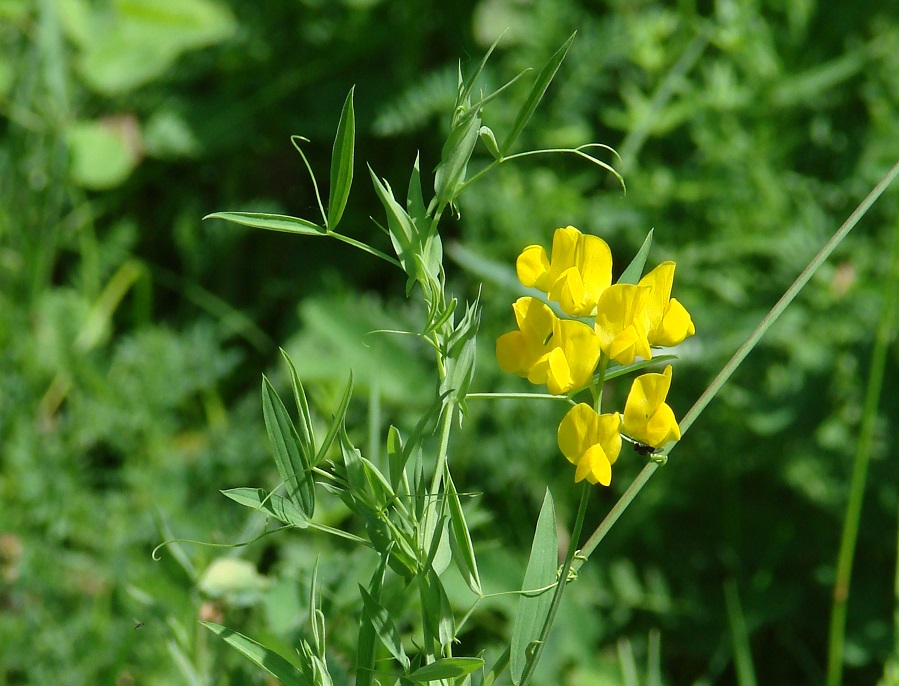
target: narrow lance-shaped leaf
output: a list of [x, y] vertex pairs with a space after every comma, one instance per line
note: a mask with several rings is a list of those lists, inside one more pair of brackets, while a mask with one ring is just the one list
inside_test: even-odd
[[313, 466], [320, 464], [326, 457], [329, 449], [343, 424], [344, 419], [352, 393], [353, 387], [353, 375], [350, 371], [349, 379], [339, 406], [332, 420], [332, 423], [323, 441], [313, 462]]
[[332, 152], [327, 229], [330, 233], [335, 230], [345, 209], [353, 180], [354, 148], [355, 142], [355, 122], [353, 100], [354, 87], [352, 88], [345, 101], [340, 118]]
[[527, 124], [533, 114], [571, 46], [576, 35], [574, 32], [565, 43], [558, 49], [539, 73], [526, 100], [520, 109], [511, 130], [505, 139], [501, 147], [501, 152], [503, 156], [507, 155], [510, 149]]
[[378, 637], [391, 653], [402, 665], [407, 671], [410, 666], [410, 662], [402, 646], [400, 635], [387, 610], [369, 594], [363, 586], [359, 585], [359, 589], [363, 600], [364, 610], [376, 632]]
[[470, 657], [451, 657], [437, 660], [421, 667], [405, 677], [416, 683], [426, 683], [438, 680], [459, 678], [480, 669], [485, 664], [483, 659]]
[[481, 595], [482, 592], [476, 560], [470, 535], [458, 494], [448, 469], [444, 477], [445, 483], [445, 494], [450, 517], [450, 525], [452, 532], [451, 544], [453, 554], [457, 567], [468, 585], [474, 593]]
[[277, 494], [269, 494], [262, 488], [241, 487], [221, 491], [225, 496], [246, 507], [256, 510], [260, 510], [286, 524], [302, 528], [308, 528], [308, 520], [301, 510], [289, 500]]
[[218, 624], [204, 621], [200, 623], [215, 633], [261, 668], [277, 679], [284, 686], [313, 686], [312, 681], [280, 655], [257, 642], [241, 634]]
[[453, 125], [453, 128], [442, 150], [442, 159], [435, 172], [435, 191], [438, 207], [446, 205], [454, 200], [459, 186], [464, 180], [468, 163], [478, 139], [478, 134], [481, 124], [481, 119], [476, 110], [467, 110]]
[[203, 219], [220, 219], [255, 228], [259, 228], [274, 231], [305, 235], [316, 236], [327, 235], [326, 229], [311, 222], [300, 218], [284, 215], [265, 213], [241, 212], [217, 212], [205, 216]]
[[280, 351], [288, 366], [300, 421], [300, 437], [307, 461], [312, 462], [315, 455], [315, 440], [313, 423], [305, 391], [296, 369], [289, 355], [282, 348]]
[[[358, 637], [356, 668], [356, 686], [369, 686], [373, 681], [376, 654], [375, 647], [377, 636], [371, 617], [363, 611], [360, 618], [360, 625]], [[380, 601], [381, 592], [386, 571], [387, 560], [386, 556], [381, 556], [379, 564], [369, 584], [369, 594], [376, 601]]]
[[289, 498], [303, 513], [308, 518], [313, 515], [315, 503], [314, 485], [310, 466], [306, 464], [301, 450], [296, 430], [279, 396], [267, 378], [263, 375], [262, 391], [264, 419], [280, 477], [284, 483]]
[[631, 262], [618, 279], [618, 283], [625, 284], [637, 284], [640, 279], [651, 248], [653, 236], [652, 228], [648, 233], [641, 247]]
[[528, 648], [532, 642], [538, 639], [541, 633], [551, 605], [553, 594], [551, 590], [529, 595], [527, 593], [550, 586], [556, 581], [556, 573], [558, 565], [558, 544], [553, 499], [547, 488], [538, 520], [522, 587], [522, 591], [526, 594], [520, 597], [513, 626], [510, 658], [512, 679], [515, 684], [520, 682], [528, 658]]
[[402, 439], [398, 429], [393, 424], [388, 429], [387, 450], [390, 483], [394, 490], [398, 490], [402, 480], [406, 460], [408, 456], [404, 452]]

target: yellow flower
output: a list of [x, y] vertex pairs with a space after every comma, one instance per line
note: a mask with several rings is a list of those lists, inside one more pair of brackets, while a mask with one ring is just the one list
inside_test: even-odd
[[646, 359], [651, 359], [651, 350], [648, 338], [646, 304], [652, 295], [649, 287], [624, 284], [617, 284], [610, 287], [601, 295], [598, 303], [595, 330], [599, 338], [601, 351], [621, 365], [631, 364], [637, 355]]
[[505, 334], [497, 340], [496, 355], [501, 368], [505, 371], [517, 374], [536, 384], [546, 384], [551, 394], [560, 395], [587, 386], [599, 359], [599, 343], [594, 331], [588, 326], [577, 321], [559, 320], [547, 305], [534, 298], [524, 297], [512, 304], [519, 330]]
[[641, 375], [634, 380], [631, 390], [627, 397], [623, 421], [623, 431], [633, 439], [651, 447], [658, 448], [670, 441], [680, 440], [680, 431], [672, 409], [665, 402], [671, 381], [672, 368], [669, 364], [662, 373], [652, 373]]
[[695, 328], [688, 312], [676, 299], [670, 298], [675, 268], [675, 262], [667, 261], [660, 264], [641, 279], [638, 285], [651, 287], [651, 294], [645, 303], [645, 310], [648, 321], [648, 340], [651, 345], [670, 347], [678, 344], [695, 333]]
[[558, 443], [561, 451], [570, 462], [576, 465], [575, 481], [580, 482], [585, 478], [592, 484], [600, 483], [609, 486], [611, 479], [611, 466], [617, 459], [620, 452], [622, 441], [619, 433], [621, 422], [619, 413], [598, 415], [589, 405], [582, 403], [572, 408], [563, 419], [558, 430]]
[[547, 294], [550, 300], [558, 303], [564, 312], [577, 317], [593, 315], [600, 295], [611, 283], [612, 258], [608, 245], [600, 237], [583, 234], [573, 226], [556, 229], [554, 234], [551, 259], [547, 257], [545, 249], [537, 244], [526, 247], [517, 260], [516, 266], [519, 279], [524, 286], [537, 288]]

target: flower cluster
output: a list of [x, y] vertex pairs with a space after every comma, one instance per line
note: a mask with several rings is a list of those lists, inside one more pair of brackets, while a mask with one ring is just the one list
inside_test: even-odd
[[[541, 245], [527, 246], [515, 263], [521, 284], [541, 290], [567, 317], [558, 317], [550, 306], [535, 297], [520, 297], [513, 305], [518, 330], [503, 335], [497, 340], [496, 353], [501, 369], [525, 377], [534, 384], [545, 384], [553, 395], [572, 394], [589, 387], [598, 403], [605, 369], [610, 362], [630, 366], [637, 358], [651, 360], [653, 347], [677, 345], [696, 332], [689, 314], [680, 302], [670, 297], [675, 269], [675, 262], [663, 262], [634, 284], [612, 283], [612, 261], [610, 248], [600, 237], [584, 234], [572, 226], [555, 230], [550, 257]], [[657, 449], [681, 436], [672, 410], [665, 402], [671, 379], [671, 365], [662, 373], [643, 374], [634, 381], [622, 416], [619, 412], [601, 414], [592, 406], [582, 402], [571, 409], [562, 421], [558, 433], [559, 447], [566, 458], [576, 466], [575, 480], [609, 485], [612, 465], [620, 453], [623, 433], [636, 443], [637, 448]], [[598, 367], [602, 372], [594, 379]]]

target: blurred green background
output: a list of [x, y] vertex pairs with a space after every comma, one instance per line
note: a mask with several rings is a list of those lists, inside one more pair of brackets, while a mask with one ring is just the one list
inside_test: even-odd
[[[306, 532], [286, 532], [234, 550], [182, 545], [149, 555], [166, 536], [233, 543], [258, 535], [263, 521], [222, 497], [218, 488], [277, 484], [258, 401], [261, 371], [281, 380], [278, 345], [292, 353], [322, 418], [332, 411], [350, 366], [358, 378], [350, 416], [357, 443], [374, 459], [388, 422], [409, 431], [430, 395], [428, 352], [408, 338], [363, 335], [374, 329], [419, 328], [422, 313], [404, 302], [401, 272], [338, 243], [251, 230], [200, 217], [217, 210], [273, 211], [315, 218], [313, 189], [288, 136], [304, 134], [313, 167], [324, 181], [342, 98], [356, 84], [357, 178], [342, 230], [384, 248], [370, 219], [380, 211], [362, 163], [402, 188], [418, 150], [425, 171], [434, 169], [447, 130], [458, 62], [472, 70], [495, 37], [507, 31], [484, 75], [490, 89], [526, 68], [540, 66], [574, 29], [579, 36], [519, 146], [536, 148], [603, 142], [618, 149], [629, 192], [576, 158], [540, 157], [502, 166], [463, 195], [460, 220], [443, 224], [451, 292], [472, 299], [482, 281], [484, 311], [476, 391], [526, 390], [526, 382], [499, 373], [492, 352], [495, 337], [513, 327], [514, 257], [529, 242], [549, 246], [553, 229], [570, 224], [605, 237], [621, 270], [653, 227], [651, 264], [676, 259], [675, 295], [693, 313], [698, 335], [680, 347], [670, 402], [681, 417], [728, 357], [856, 204], [899, 157], [899, 8], [893, 3], [504, 0], [268, 0], [0, 0], [0, 626], [0, 684], [264, 684], [261, 674], [196, 622], [217, 620], [289, 653], [306, 627], [308, 573], [319, 554], [335, 683], [344, 683], [354, 654], [356, 580], [373, 562], [363, 553]], [[817, 684], [823, 681], [832, 582], [873, 337], [886, 289], [889, 245], [897, 230], [899, 194], [892, 188], [771, 331], [600, 547], [569, 592], [536, 681], [574, 686], [624, 683], [618, 654], [632, 652], [643, 666], [650, 634], [660, 636], [662, 675], [671, 684], [736, 684], [725, 587], [740, 597], [759, 684]], [[481, 494], [466, 503], [487, 592], [518, 588], [544, 488], [551, 486], [562, 521], [570, 521], [576, 501], [572, 472], [554, 444], [562, 404], [470, 401], [471, 413], [450, 452], [460, 490]], [[899, 351], [891, 346], [848, 611], [847, 683], [875, 683], [898, 654], [894, 625], [899, 483], [896, 475]], [[483, 602], [469, 623], [459, 654], [500, 647], [510, 631], [514, 600]], [[642, 458], [624, 452], [609, 490], [596, 490], [587, 520], [595, 526], [640, 469]], [[524, 83], [490, 105], [484, 124], [507, 130], [528, 90]], [[346, 512], [336, 505], [322, 521], [339, 522]], [[459, 609], [472, 602], [458, 583]]]

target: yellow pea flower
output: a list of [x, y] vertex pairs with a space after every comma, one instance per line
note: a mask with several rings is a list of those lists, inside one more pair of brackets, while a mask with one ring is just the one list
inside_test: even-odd
[[670, 260], [660, 264], [641, 279], [638, 285], [651, 288], [651, 294], [645, 303], [645, 310], [648, 321], [648, 340], [651, 345], [670, 347], [683, 342], [686, 338], [695, 334], [695, 327], [688, 312], [679, 301], [670, 297], [676, 264]]
[[668, 442], [680, 439], [680, 431], [672, 409], [665, 401], [671, 384], [672, 368], [669, 364], [662, 373], [652, 373], [641, 375], [634, 380], [626, 401], [623, 422], [623, 431], [633, 439], [654, 448], [659, 448]]
[[573, 226], [556, 229], [553, 237], [552, 256], [548, 257], [544, 248], [538, 245], [527, 246], [517, 259], [516, 266], [518, 277], [525, 287], [534, 287], [546, 293], [551, 301], [558, 302], [562, 310], [569, 315], [579, 317], [592, 315], [602, 292], [611, 285], [612, 256], [608, 245], [599, 237], [582, 233]]
[[519, 330], [504, 334], [497, 340], [496, 355], [501, 368], [505, 371], [522, 376], [536, 384], [546, 384], [549, 392], [555, 395], [561, 395], [580, 388], [588, 384], [598, 362], [599, 354], [599, 342], [593, 330], [581, 322], [558, 319], [548, 306], [533, 297], [522, 297], [512, 304]]
[[620, 433], [621, 418], [619, 413], [607, 414], [598, 414], [588, 404], [580, 403], [571, 409], [562, 420], [558, 430], [558, 443], [561, 451], [570, 462], [576, 465], [575, 481], [580, 482], [585, 478], [592, 484], [600, 483], [607, 486], [611, 483], [611, 465], [617, 460], [622, 444]]
[[595, 330], [599, 338], [601, 351], [621, 365], [632, 364], [636, 356], [651, 359], [651, 350], [648, 338], [646, 304], [651, 295], [651, 288], [626, 284], [616, 284], [605, 290], [599, 298], [595, 323]]

